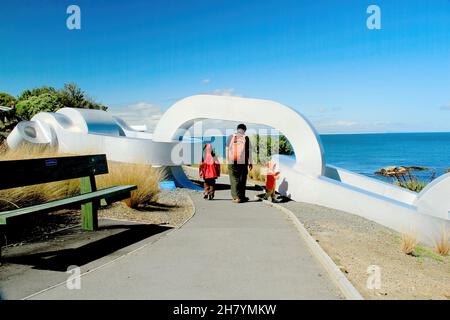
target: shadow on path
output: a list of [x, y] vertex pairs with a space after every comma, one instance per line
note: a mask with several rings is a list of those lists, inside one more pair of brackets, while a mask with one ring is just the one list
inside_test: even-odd
[[[216, 183], [216, 191], [226, 190], [230, 190], [230, 185], [225, 183]], [[252, 186], [248, 186], [247, 185], [246, 190], [255, 191], [262, 191], [263, 189], [263, 187], [259, 185], [254, 185]], [[190, 179], [193, 183], [201, 187], [203, 187], [204, 183], [203, 181], [194, 179]]]
[[170, 227], [154, 225], [112, 225], [114, 226], [100, 227], [99, 231], [105, 230], [124, 229], [126, 230], [117, 233], [81, 246], [77, 248], [63, 249], [13, 257], [4, 257], [3, 261], [4, 263], [31, 265], [35, 269], [47, 270], [65, 272], [70, 265], [82, 266], [88, 263], [106, 256], [118, 250], [138, 242], [152, 236], [171, 229]]

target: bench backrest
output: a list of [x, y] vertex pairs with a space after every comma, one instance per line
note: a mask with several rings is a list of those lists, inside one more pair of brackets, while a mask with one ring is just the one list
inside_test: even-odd
[[74, 156], [49, 158], [42, 158], [26, 160], [16, 160], [0, 161], [0, 189], [5, 189], [44, 183], [64, 180], [91, 176], [108, 173], [108, 168], [105, 154], [100, 155]]

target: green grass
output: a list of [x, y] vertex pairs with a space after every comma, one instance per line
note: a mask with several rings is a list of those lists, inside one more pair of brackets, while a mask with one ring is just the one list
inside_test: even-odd
[[397, 181], [396, 184], [401, 187], [408, 189], [415, 192], [419, 192], [423, 190], [426, 187], [427, 183], [417, 180], [413, 180], [411, 181]]
[[420, 245], [417, 245], [415, 248], [414, 253], [417, 258], [429, 258], [439, 262], [445, 262], [444, 257], [438, 254], [431, 249], [424, 247]]
[[[449, 258], [440, 255], [431, 248], [423, 246], [424, 245], [417, 244], [415, 247], [411, 256], [415, 257], [419, 262], [423, 262], [425, 258], [428, 258], [434, 260], [438, 262], [444, 262]], [[394, 234], [392, 235], [397, 243], [401, 243], [402, 242], [402, 238], [400, 234]], [[385, 234], [388, 235], [388, 233]]]

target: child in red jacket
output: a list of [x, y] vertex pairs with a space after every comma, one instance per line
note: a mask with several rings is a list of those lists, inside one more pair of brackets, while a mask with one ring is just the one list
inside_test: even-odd
[[216, 157], [211, 145], [212, 144], [205, 144], [204, 151], [201, 164], [200, 165], [199, 172], [200, 178], [204, 178], [204, 199], [212, 200], [214, 198], [215, 190], [216, 179], [220, 176], [220, 163]]
[[270, 160], [267, 164], [266, 188], [266, 193], [264, 197], [265, 201], [269, 199], [269, 197], [271, 198], [272, 202], [274, 202], [276, 198], [275, 189], [276, 185], [276, 181], [279, 177], [280, 172], [276, 171], [276, 163]]

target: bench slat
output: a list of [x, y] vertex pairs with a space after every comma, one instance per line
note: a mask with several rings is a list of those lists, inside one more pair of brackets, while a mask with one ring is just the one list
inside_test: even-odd
[[117, 200], [121, 198], [125, 199], [129, 197], [131, 191], [138, 188], [134, 185], [128, 185], [126, 186], [115, 186], [99, 190], [89, 193], [82, 194], [53, 201], [28, 207], [8, 211], [0, 212], [0, 224], [6, 224], [8, 219], [14, 217], [31, 213], [39, 212], [41, 213], [52, 212], [66, 207], [69, 205], [82, 204], [96, 200], [113, 198]]
[[106, 155], [100, 155], [74, 156], [49, 158], [44, 158], [21, 160], [14, 160], [0, 161], [0, 167], [2, 171], [2, 177], [0, 180], [0, 189], [6, 189], [31, 185], [84, 177], [108, 173], [108, 169]]

